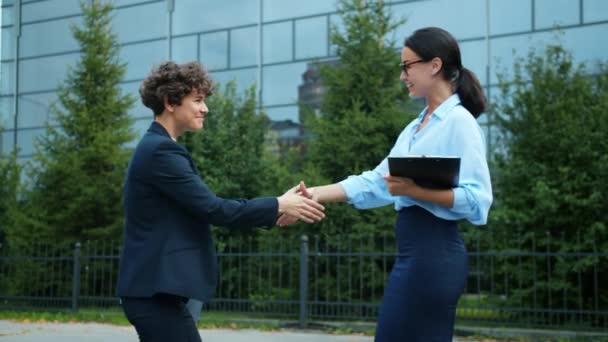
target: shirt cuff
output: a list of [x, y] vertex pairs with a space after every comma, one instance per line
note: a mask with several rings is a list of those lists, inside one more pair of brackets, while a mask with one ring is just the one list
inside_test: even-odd
[[338, 183], [339, 184], [341, 185], [346, 195], [348, 203], [352, 204], [353, 199], [356, 195], [357, 193], [356, 188], [357, 190], [357, 182], [358, 182], [355, 176], [349, 176], [348, 178]]
[[454, 201], [452, 210], [455, 212], [467, 214], [473, 212], [474, 208], [474, 204], [470, 200], [467, 193], [464, 188], [459, 187], [453, 189], [454, 197]]

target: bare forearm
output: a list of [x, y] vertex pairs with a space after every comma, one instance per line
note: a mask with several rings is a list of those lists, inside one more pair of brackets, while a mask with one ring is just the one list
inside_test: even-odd
[[452, 208], [454, 203], [454, 193], [452, 189], [444, 190], [428, 189], [417, 186], [416, 188], [410, 195], [413, 199], [429, 202], [448, 208]]
[[314, 187], [310, 189], [315, 199], [320, 202], [346, 202], [347, 198], [343, 188], [340, 184], [336, 183], [334, 184]]

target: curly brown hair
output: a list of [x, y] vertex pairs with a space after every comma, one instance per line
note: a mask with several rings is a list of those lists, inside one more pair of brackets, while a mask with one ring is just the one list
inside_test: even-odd
[[194, 90], [208, 97], [212, 95], [214, 88], [214, 84], [205, 68], [197, 61], [190, 62], [182, 64], [178, 64], [172, 61], [167, 61], [154, 68], [142, 83], [139, 89], [142, 103], [153, 111], [155, 116], [162, 114], [164, 110], [164, 99], [166, 98], [168, 103], [172, 105], [180, 105], [183, 98], [189, 94]]

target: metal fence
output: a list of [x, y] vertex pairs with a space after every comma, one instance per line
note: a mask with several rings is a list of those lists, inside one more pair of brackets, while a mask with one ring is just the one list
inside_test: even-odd
[[[267, 240], [256, 238], [234, 238], [219, 244], [220, 279], [216, 299], [205, 305], [205, 310], [244, 313], [248, 315], [297, 319], [302, 326], [321, 320], [358, 320], [375, 321], [385, 285], [396, 255], [394, 241], [387, 237], [346, 238], [330, 243], [318, 237], [303, 237], [299, 240]], [[539, 251], [533, 242], [531, 250], [481, 248], [484, 244], [478, 240], [468, 241], [470, 271], [466, 287], [457, 307], [457, 324], [507, 325], [595, 330], [608, 329], [608, 290], [600, 285], [600, 277], [606, 269], [607, 253], [595, 251], [581, 252], [554, 252], [549, 248]], [[114, 295], [120, 248], [117, 242], [96, 241], [75, 244], [33, 245], [17, 250], [0, 246], [0, 310], [16, 309], [43, 310], [78, 310], [84, 308], [96, 310], [118, 309], [118, 300]]]

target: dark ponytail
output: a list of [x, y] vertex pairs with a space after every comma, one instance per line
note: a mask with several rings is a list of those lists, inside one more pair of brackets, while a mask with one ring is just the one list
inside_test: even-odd
[[462, 104], [476, 119], [481, 114], [487, 111], [487, 105], [485, 95], [479, 81], [473, 72], [468, 69], [463, 67], [460, 71], [456, 86], [456, 90], [460, 98]]
[[460, 50], [457, 42], [453, 36], [448, 32], [440, 28], [434, 27], [430, 27], [417, 30], [410, 36], [405, 39], [404, 46], [409, 48], [413, 51], [424, 61], [430, 61], [436, 57], [442, 59], [442, 74], [444, 79], [452, 82], [461, 100], [462, 105], [476, 118], [482, 113], [487, 110], [486, 99], [478, 79], [472, 72], [462, 66]]

